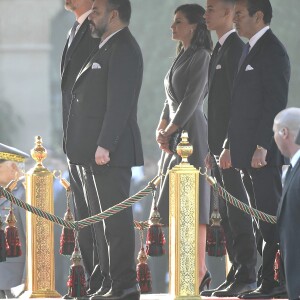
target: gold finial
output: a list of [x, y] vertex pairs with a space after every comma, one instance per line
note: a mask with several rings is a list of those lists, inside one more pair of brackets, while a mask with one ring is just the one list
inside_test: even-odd
[[71, 222], [74, 221], [74, 217], [70, 209], [71, 208], [68, 208], [64, 216], [64, 220], [67, 221]]
[[10, 214], [8, 214], [6, 219], [6, 223], [11, 227], [15, 226], [15, 225], [17, 221], [15, 216], [13, 212], [12, 211], [11, 209], [9, 213]]
[[210, 222], [211, 220], [211, 226], [221, 226], [221, 221], [222, 221], [219, 211], [216, 209], [214, 209], [211, 215]]
[[71, 261], [73, 262], [73, 265], [79, 265], [81, 264], [81, 260], [82, 258], [81, 253], [78, 247], [76, 246], [74, 249], [73, 253], [71, 257]]
[[181, 135], [181, 141], [178, 145], [176, 151], [177, 149], [177, 154], [182, 157], [182, 160], [180, 164], [183, 164], [188, 163], [188, 158], [193, 152], [193, 146], [189, 143], [188, 138], [188, 133], [187, 131], [183, 131]]
[[35, 148], [31, 150], [31, 155], [33, 159], [37, 162], [36, 167], [43, 167], [42, 161], [47, 157], [47, 152], [45, 148], [43, 147], [42, 142], [42, 137], [40, 136], [36, 136], [35, 139]]
[[152, 212], [151, 215], [150, 220], [150, 224], [159, 224], [159, 223], [161, 219], [160, 214], [157, 209], [157, 207], [155, 207]]
[[146, 262], [148, 258], [146, 253], [144, 249], [145, 248], [141, 248], [141, 249], [138, 254], [138, 257], [137, 258], [140, 263], [146, 263]]

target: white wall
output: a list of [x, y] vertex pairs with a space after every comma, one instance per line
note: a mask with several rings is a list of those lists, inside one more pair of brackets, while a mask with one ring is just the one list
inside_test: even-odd
[[0, 7], [1, 14], [0, 23], [0, 75], [1, 89], [0, 93], [1, 97], [12, 104], [17, 114], [21, 116], [24, 122], [20, 128], [17, 135], [13, 138], [15, 147], [20, 147], [26, 151], [34, 146], [34, 135], [41, 135], [48, 146], [51, 142], [50, 137], [51, 131], [50, 112], [49, 57], [49, 53], [51, 49], [49, 42], [49, 29], [50, 21], [62, 6], [62, 0], [0, 0]]

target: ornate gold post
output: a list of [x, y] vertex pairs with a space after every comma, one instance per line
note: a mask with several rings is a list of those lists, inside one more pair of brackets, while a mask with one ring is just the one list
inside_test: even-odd
[[[60, 298], [61, 296], [55, 289], [54, 244], [54, 232], [53, 223], [35, 215], [27, 212], [27, 222], [26, 229], [27, 237], [27, 281], [26, 292], [20, 297], [24, 299], [33, 298]], [[48, 169], [43, 166], [42, 162], [47, 156], [47, 151], [42, 145], [42, 138], [38, 135], [35, 139], [35, 148], [31, 150], [31, 156], [36, 161], [36, 165], [26, 173], [26, 202], [50, 213], [54, 212], [53, 197], [53, 174]]]
[[170, 186], [170, 205], [169, 234], [170, 238], [169, 247], [170, 245], [169, 261], [170, 283], [169, 289], [172, 299], [200, 299], [199, 292], [199, 288], [198, 269], [199, 271], [198, 252], [199, 200], [199, 171], [189, 164], [187, 158], [193, 153], [193, 147], [188, 141], [188, 132], [183, 132], [181, 137], [182, 141], [177, 148], [177, 152], [182, 158], [182, 162], [171, 170], [169, 174]]

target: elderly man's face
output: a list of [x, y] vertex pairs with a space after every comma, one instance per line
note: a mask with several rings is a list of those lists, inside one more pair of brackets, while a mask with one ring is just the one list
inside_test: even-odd
[[4, 187], [5, 186], [12, 180], [16, 178], [17, 167], [15, 163], [10, 161], [7, 161], [0, 163], [0, 185]]
[[286, 139], [284, 138], [286, 134], [286, 128], [282, 128], [282, 126], [277, 125], [279, 124], [274, 123], [273, 128], [274, 135], [274, 139], [280, 151], [284, 156], [288, 157], [289, 155], [288, 151], [287, 150]]

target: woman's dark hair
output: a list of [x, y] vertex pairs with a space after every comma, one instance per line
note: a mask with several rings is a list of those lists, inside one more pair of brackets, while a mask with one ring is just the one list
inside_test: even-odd
[[[210, 51], [212, 50], [213, 43], [211, 38], [211, 34], [206, 25], [205, 18], [204, 20], [205, 9], [201, 6], [197, 4], [185, 4], [176, 8], [174, 14], [181, 11], [186, 18], [190, 24], [198, 24], [195, 30], [192, 38], [190, 47], [193, 49], [204, 48]], [[183, 46], [181, 42], [179, 42], [177, 48], [177, 52], [179, 53]]]

